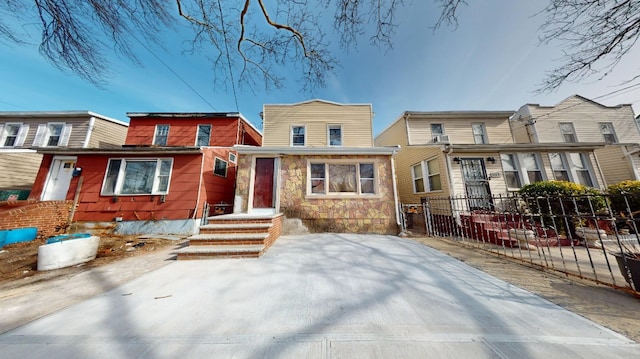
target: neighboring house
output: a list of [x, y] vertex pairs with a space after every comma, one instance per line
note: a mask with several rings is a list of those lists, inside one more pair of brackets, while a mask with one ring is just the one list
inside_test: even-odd
[[[37, 153], [37, 148], [54, 149], [71, 148], [75, 149], [98, 148], [111, 148], [120, 146], [124, 143], [128, 125], [120, 121], [88, 111], [62, 111], [58, 112], [46, 111], [41, 112], [0, 112], [0, 201], [10, 199], [26, 199], [31, 190], [43, 157], [41, 153]], [[48, 188], [43, 197], [38, 199], [48, 200], [57, 199], [61, 189], [71, 177], [71, 172], [75, 165], [75, 156], [57, 157], [53, 163], [62, 177], [52, 177], [48, 184]]]
[[603, 180], [595, 182], [584, 175], [586, 170], [595, 170], [595, 166], [585, 169], [586, 157], [590, 153], [570, 151], [556, 152], [551, 158], [555, 179], [567, 179], [595, 187], [604, 187], [626, 180], [640, 180], [640, 132], [631, 105], [606, 106], [575, 94], [554, 106], [542, 106], [535, 104], [526, 104], [519, 109], [510, 121], [514, 138], [517, 143], [536, 143], [540, 144], [561, 143], [573, 144], [590, 143], [600, 143], [605, 145], [595, 150], [595, 156], [589, 159], [598, 163], [602, 172]]
[[373, 147], [372, 124], [373, 112], [370, 104], [342, 104], [318, 100], [313, 100], [300, 103], [279, 105], [264, 105], [263, 114], [264, 147], [236, 146], [239, 156], [236, 198], [238, 212], [254, 214], [284, 213], [288, 219], [299, 219], [312, 232], [337, 232], [397, 234], [399, 221], [395, 195], [393, 169], [393, 156], [398, 148]]
[[512, 136], [509, 121], [514, 111], [467, 111], [425, 112], [407, 111], [378, 135], [375, 140], [375, 146], [400, 145], [401, 149], [396, 156], [396, 170], [399, 198], [402, 203], [418, 203], [430, 197], [463, 196], [475, 199], [468, 201], [469, 209], [494, 209], [494, 204], [490, 196], [506, 194], [520, 189], [524, 184], [547, 179], [560, 179], [563, 169], [552, 165], [557, 153], [575, 160], [582, 160], [583, 168], [565, 168], [572, 173], [564, 178], [571, 180], [591, 180], [590, 184], [597, 186], [602, 181], [592, 150], [605, 144], [579, 143], [517, 143]]
[[66, 184], [58, 191], [63, 199], [72, 200], [76, 203], [72, 221], [92, 225], [99, 223], [114, 227], [118, 233], [128, 234], [145, 233], [191, 234], [197, 232], [202, 219], [209, 212], [232, 212], [237, 154], [230, 148], [236, 144], [261, 146], [261, 133], [238, 113], [127, 113], [130, 119], [129, 128], [124, 146], [114, 148], [86, 149], [41, 148], [37, 151], [44, 156], [32, 194], [33, 198], [48, 197], [50, 178], [59, 178], [60, 169], [56, 165], [56, 159], [74, 158], [75, 165]]

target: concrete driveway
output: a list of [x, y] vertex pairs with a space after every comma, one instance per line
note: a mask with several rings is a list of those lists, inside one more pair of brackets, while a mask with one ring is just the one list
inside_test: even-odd
[[626, 338], [519, 288], [501, 281], [421, 244], [394, 236], [324, 234], [281, 237], [261, 259], [235, 259], [173, 262], [108, 292], [57, 312], [0, 336], [0, 357], [14, 358], [230, 358], [557, 358], [640, 357], [640, 346]]

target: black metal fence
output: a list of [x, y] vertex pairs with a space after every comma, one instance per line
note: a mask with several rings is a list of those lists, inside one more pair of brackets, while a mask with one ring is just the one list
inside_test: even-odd
[[621, 289], [640, 291], [640, 198], [621, 195], [556, 196], [526, 197], [516, 194], [477, 198], [462, 196], [424, 198], [420, 204], [402, 204], [405, 231], [437, 237], [447, 237], [463, 244], [509, 256], [532, 264]]

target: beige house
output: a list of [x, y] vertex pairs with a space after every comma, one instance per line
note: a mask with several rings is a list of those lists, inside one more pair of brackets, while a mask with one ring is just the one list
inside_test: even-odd
[[303, 103], [263, 106], [263, 147], [235, 146], [239, 154], [235, 205], [234, 212], [254, 214], [284, 213], [288, 219], [299, 219], [312, 232], [338, 232], [398, 234], [399, 224], [393, 172], [393, 157], [398, 147], [374, 147], [372, 131], [373, 108], [368, 104], [342, 104], [319, 100], [312, 100]]
[[[0, 200], [15, 199], [26, 199], [32, 187], [42, 160], [42, 155], [35, 151], [39, 148], [105, 148], [121, 146], [125, 140], [128, 124], [123, 122], [88, 111], [63, 111], [59, 112], [0, 112]], [[55, 193], [55, 187], [64, 182], [71, 179], [76, 160], [75, 156], [55, 156], [53, 165], [58, 169], [59, 176], [47, 180], [48, 186], [53, 190], [47, 193]], [[57, 199], [45, 197], [43, 200]]]
[[573, 169], [577, 177], [590, 179], [594, 185], [603, 182], [592, 151], [599, 146], [604, 147], [604, 143], [517, 143], [511, 133], [509, 118], [513, 115], [514, 111], [470, 111], [424, 112], [407, 111], [375, 138], [375, 146], [400, 145], [401, 149], [396, 156], [396, 169], [399, 198], [402, 203], [419, 203], [428, 197], [464, 196], [478, 199], [469, 202], [469, 209], [489, 209], [495, 207], [491, 197], [519, 190], [525, 184], [537, 181], [558, 178], [560, 169], [551, 165], [557, 153], [567, 154], [574, 160], [572, 153], [577, 153], [585, 168], [584, 173]]
[[[510, 121], [514, 138], [517, 143], [560, 144], [601, 143], [591, 160], [599, 164], [603, 180], [593, 183], [594, 187], [604, 187], [626, 180], [640, 180], [640, 132], [631, 105], [606, 106], [575, 94], [554, 106], [541, 106], [537, 104], [526, 104], [517, 111]], [[591, 155], [585, 152], [564, 151], [550, 156], [556, 179], [567, 179], [585, 184], [592, 185], [583, 175], [584, 165], [579, 157]]]

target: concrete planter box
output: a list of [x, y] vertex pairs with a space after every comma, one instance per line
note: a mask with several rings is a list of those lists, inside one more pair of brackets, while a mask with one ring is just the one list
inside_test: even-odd
[[600, 239], [605, 239], [607, 236], [606, 231], [602, 229], [591, 228], [581, 227], [576, 227], [575, 232], [578, 237], [588, 241], [596, 241]]
[[524, 229], [520, 229], [510, 228], [509, 231], [510, 235], [515, 238], [519, 241], [524, 241], [524, 242], [535, 239], [535, 234], [533, 230]]
[[70, 236], [67, 238], [60, 238], [52, 243], [43, 245], [38, 248], [38, 254], [37, 269], [40, 271], [63, 268], [92, 260], [96, 258], [100, 237], [96, 236], [89, 236], [77, 237]]

